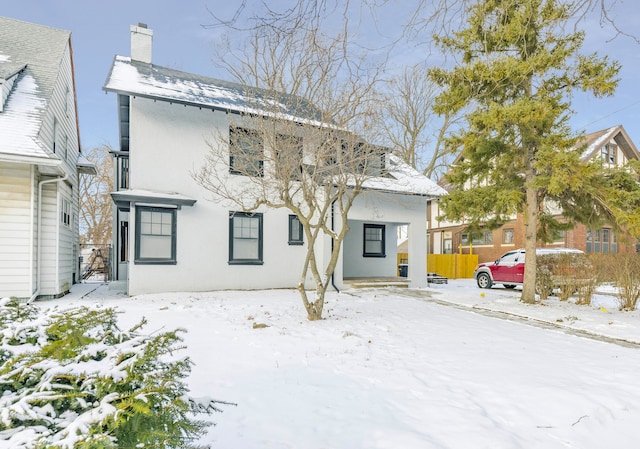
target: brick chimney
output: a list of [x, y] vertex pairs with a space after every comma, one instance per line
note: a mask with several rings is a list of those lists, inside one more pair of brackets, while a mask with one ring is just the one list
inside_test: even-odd
[[131, 38], [131, 58], [132, 60], [150, 64], [152, 60], [152, 43], [153, 31], [147, 28], [147, 25], [139, 22], [137, 26], [133, 25], [130, 26]]

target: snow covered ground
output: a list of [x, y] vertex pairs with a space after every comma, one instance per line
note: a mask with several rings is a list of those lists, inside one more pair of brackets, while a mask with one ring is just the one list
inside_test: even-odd
[[418, 290], [355, 290], [329, 294], [323, 322], [308, 322], [298, 294], [288, 290], [153, 294], [128, 298], [100, 284], [78, 284], [66, 298], [38, 303], [43, 307], [99, 303], [120, 309], [122, 328], [135, 323], [144, 315], [150, 321], [147, 330], [187, 328], [185, 353], [195, 362], [189, 383], [193, 396], [209, 396], [238, 404], [213, 417], [215, 423], [204, 442], [219, 448], [286, 448], [307, 449], [402, 448], [510, 448], [636, 448], [640, 442], [640, 312], [618, 312], [614, 296], [598, 293], [591, 306], [581, 306], [551, 298], [540, 305], [527, 306], [518, 301], [520, 292], [501, 289], [479, 290], [473, 280], [459, 280]]

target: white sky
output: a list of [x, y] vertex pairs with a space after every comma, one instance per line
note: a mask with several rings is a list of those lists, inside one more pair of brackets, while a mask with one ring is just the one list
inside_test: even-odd
[[[113, 0], [106, 2], [91, 0], [72, 0], [26, 1], [0, 0], [0, 15], [72, 31], [82, 145], [84, 149], [104, 143], [117, 147], [117, 113], [115, 96], [104, 94], [102, 87], [115, 54], [129, 56], [129, 25], [144, 22], [154, 31], [153, 63], [193, 73], [226, 79], [224, 74], [217, 71], [212, 62], [214, 40], [224, 30], [220, 28], [207, 29], [201, 26], [213, 23], [206, 8], [226, 19], [232, 19], [240, 1], [202, 0], [185, 2], [180, 0]], [[598, 51], [620, 61], [623, 65], [620, 85], [614, 98], [594, 99], [578, 95], [573, 108], [578, 112], [572, 122], [575, 128], [590, 132], [622, 124], [636, 145], [640, 144], [640, 45], [628, 38], [620, 37], [612, 41], [612, 29], [600, 27], [597, 14], [589, 22], [589, 28], [584, 52]], [[360, 28], [364, 44], [368, 46], [398, 34], [400, 26], [411, 11], [406, 2], [390, 0], [374, 19], [370, 15]], [[617, 0], [613, 14], [624, 31], [638, 34], [636, 24], [640, 22], [640, 10], [635, 0]], [[398, 62], [423, 60], [427, 50], [424, 45], [414, 42], [397, 49]], [[260, 2], [249, 0], [242, 14], [246, 18]], [[269, 5], [277, 5], [288, 0], [269, 1]]]

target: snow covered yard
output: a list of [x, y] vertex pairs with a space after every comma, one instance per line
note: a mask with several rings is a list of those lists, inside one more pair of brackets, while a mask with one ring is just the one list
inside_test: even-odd
[[[640, 441], [640, 385], [640, 315], [618, 312], [612, 296], [596, 295], [593, 306], [579, 306], [550, 298], [543, 305], [527, 306], [518, 302], [519, 291], [477, 289], [473, 280], [458, 280], [420, 290], [357, 290], [329, 294], [324, 322], [308, 322], [297, 292], [286, 290], [156, 294], [127, 298], [94, 283], [75, 286], [71, 295], [58, 300], [38, 303], [43, 307], [98, 303], [119, 308], [123, 328], [136, 323], [143, 315], [150, 320], [146, 330], [185, 328], [186, 353], [195, 363], [189, 383], [194, 396], [208, 396], [239, 404], [212, 418], [219, 424], [211, 429], [205, 442], [220, 448], [501, 448], [632, 448]], [[629, 342], [626, 346], [570, 334], [564, 328], [575, 328]], [[513, 321], [515, 315], [534, 319]], [[552, 328], [540, 327], [545, 320]]]

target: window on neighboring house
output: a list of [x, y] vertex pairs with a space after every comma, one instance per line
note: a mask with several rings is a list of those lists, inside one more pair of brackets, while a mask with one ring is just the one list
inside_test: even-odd
[[299, 219], [296, 215], [289, 215], [289, 226], [288, 241], [289, 245], [303, 245], [303, 229], [302, 224]]
[[565, 231], [563, 230], [555, 230], [553, 236], [554, 242], [563, 242], [565, 238]]
[[53, 125], [53, 146], [52, 144], [53, 149], [53, 153], [56, 153], [58, 149], [57, 150], [57, 146], [59, 146], [59, 144], [58, 140], [59, 136], [58, 137], [59, 129], [58, 131], [59, 125], [57, 119], [54, 118]]
[[229, 132], [230, 134], [230, 157], [229, 164], [231, 173], [241, 175], [257, 177], [263, 177], [264, 156], [263, 139], [257, 131], [235, 127], [231, 127]]
[[[471, 243], [474, 245], [493, 245], [493, 240], [492, 231], [484, 231], [480, 234], [475, 234]], [[469, 234], [464, 232], [461, 236], [462, 245], [469, 245]]]
[[603, 228], [601, 229], [587, 229], [586, 242], [586, 253], [617, 253], [617, 238], [614, 231], [609, 228]]
[[61, 140], [61, 149], [60, 153], [62, 158], [66, 160], [68, 156], [68, 136], [64, 133]]
[[617, 145], [607, 144], [602, 147], [601, 151], [603, 162], [607, 164], [615, 165], [617, 160]]
[[135, 257], [135, 263], [140, 264], [176, 264], [176, 221], [177, 209], [145, 206], [136, 206], [136, 225], [135, 232], [136, 236]]
[[69, 87], [66, 87], [65, 96], [64, 109], [66, 116], [67, 114], [68, 117], [71, 112], [71, 98], [70, 91]]
[[363, 257], [385, 257], [385, 225], [375, 224], [364, 224], [363, 227], [364, 240], [363, 247]]
[[69, 227], [71, 223], [71, 202], [64, 198], [62, 198], [61, 203], [61, 221], [65, 226]]
[[503, 244], [514, 244], [514, 231], [513, 227], [508, 229], [503, 229]]
[[303, 139], [297, 136], [278, 134], [276, 137], [276, 147], [275, 151], [276, 159], [275, 164], [276, 178], [285, 181], [290, 180], [299, 181], [302, 179], [303, 163]]
[[229, 264], [263, 264], [263, 215], [259, 213], [230, 212], [229, 217]]

